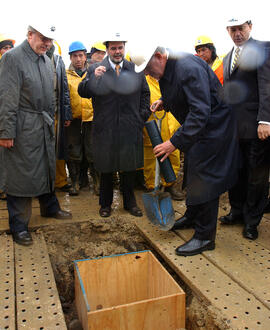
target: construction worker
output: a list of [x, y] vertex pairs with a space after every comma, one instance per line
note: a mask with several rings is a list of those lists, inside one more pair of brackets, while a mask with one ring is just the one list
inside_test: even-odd
[[3, 34], [0, 34], [0, 60], [2, 56], [5, 52], [6, 52], [12, 49], [13, 47], [14, 49], [15, 40], [11, 39], [7, 37]]
[[[80, 186], [81, 188], [88, 185], [88, 167], [90, 170], [90, 174], [93, 180], [93, 189], [95, 194], [99, 195], [100, 174], [95, 168], [93, 163], [92, 144], [92, 126], [93, 112], [92, 101], [90, 98], [90, 111], [87, 116], [82, 117], [82, 128], [83, 150], [83, 160], [81, 164], [80, 179]], [[97, 42], [92, 45], [90, 52], [87, 54], [88, 60], [89, 65], [102, 61], [106, 54], [106, 48], [104, 44], [100, 42]]]
[[[155, 186], [155, 169], [156, 159], [153, 152], [153, 148], [148, 134], [145, 127], [143, 131], [144, 145], [144, 176], [146, 188], [149, 190], [153, 190]], [[165, 117], [162, 119], [161, 132], [162, 139], [165, 141], [171, 138], [172, 136], [180, 126], [179, 122], [175, 118], [170, 112], [166, 112]], [[150, 106], [161, 97], [161, 95], [158, 81], [154, 78], [148, 75], [146, 79], [148, 83], [150, 91]], [[177, 200], [183, 200], [184, 196], [182, 192], [177, 190], [175, 184], [171, 183], [166, 183], [162, 177], [162, 184], [165, 188], [166, 191], [170, 192], [172, 199]], [[180, 169], [180, 153], [177, 148], [169, 157], [173, 167], [176, 177], [179, 173]], [[163, 115], [163, 111], [155, 115], [160, 119]], [[154, 115], [152, 114], [148, 120], [154, 120]]]
[[46, 52], [47, 56], [51, 59], [53, 65], [54, 75], [54, 81], [55, 105], [55, 125], [56, 147], [56, 169], [55, 188], [61, 191], [68, 192], [71, 186], [67, 181], [66, 164], [65, 159], [67, 158], [66, 137], [66, 132], [65, 127], [67, 127], [71, 124], [72, 116], [70, 102], [69, 90], [67, 80], [65, 66], [61, 56], [54, 54], [55, 48], [53, 44], [51, 49]]
[[69, 52], [71, 63], [67, 72], [66, 70], [70, 95], [70, 101], [73, 119], [70, 125], [67, 129], [68, 159], [67, 163], [72, 185], [71, 189], [69, 191], [70, 196], [74, 196], [79, 194], [79, 183], [80, 167], [83, 156], [82, 122], [93, 121], [93, 112], [91, 103], [89, 99], [81, 98], [78, 93], [78, 85], [86, 76], [88, 65], [87, 61], [86, 48], [81, 41], [73, 41], [69, 47]]
[[207, 36], [203, 35], [201, 35], [196, 39], [195, 44], [195, 50], [198, 56], [202, 59], [208, 63], [208, 64], [213, 70], [217, 76], [221, 84], [223, 84], [223, 68], [222, 57], [217, 55], [215, 46], [211, 38]]
[[101, 62], [104, 58], [106, 54], [106, 49], [105, 45], [101, 42], [97, 42], [93, 44], [91, 48], [90, 53], [87, 53], [87, 56], [89, 64], [98, 63], [96, 62]]

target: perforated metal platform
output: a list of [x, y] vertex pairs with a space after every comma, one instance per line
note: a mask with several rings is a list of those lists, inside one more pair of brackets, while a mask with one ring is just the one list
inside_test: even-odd
[[[66, 325], [63, 314], [61, 305], [56, 286], [52, 269], [43, 235], [32, 233], [34, 244], [26, 247], [13, 243], [11, 236], [3, 235], [0, 236], [1, 251], [0, 261], [0, 329], [6, 329], [49, 330], [66, 329]], [[1, 265], [6, 265], [5, 269]]]
[[6, 235], [1, 235], [0, 238], [0, 329], [8, 329], [12, 330], [15, 329], [15, 306], [14, 283], [14, 256], [13, 241], [11, 237]]
[[245, 240], [239, 235], [229, 233], [229, 228], [227, 227], [228, 232], [218, 231], [217, 244], [215, 251], [207, 251], [202, 254], [191, 257], [180, 257], [175, 254], [175, 248], [182, 244], [191, 237], [193, 232], [187, 229], [177, 233], [171, 231], [167, 232], [162, 232], [151, 224], [145, 219], [141, 219], [136, 222], [138, 228], [144, 236], [168, 263], [181, 278], [185, 281], [196, 294], [204, 299], [215, 308], [219, 311], [219, 315], [232, 329], [254, 330], [261, 329], [266, 330], [270, 330], [269, 287], [270, 289], [269, 275], [270, 251], [256, 243]]

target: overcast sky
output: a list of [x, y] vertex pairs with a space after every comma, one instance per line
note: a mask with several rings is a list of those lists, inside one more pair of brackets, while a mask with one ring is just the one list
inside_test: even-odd
[[94, 42], [108, 38], [112, 32], [120, 32], [130, 43], [126, 45], [138, 42], [144, 43], [155, 40], [162, 45], [194, 53], [194, 42], [199, 35], [205, 34], [211, 37], [217, 49], [217, 54], [225, 54], [231, 49], [232, 43], [225, 27], [227, 20], [240, 15], [252, 20], [253, 24], [252, 37], [262, 40], [270, 40], [268, 0], [247, 1], [228, 0], [223, 1], [211, 0], [198, 1], [192, 0], [137, 0], [133, 1], [123, 0], [113, 1], [103, 0], [75, 0], [69, 1], [53, 0], [27, 0], [15, 1], [3, 0], [1, 6], [0, 33], [4, 33], [15, 39], [17, 45], [25, 39], [27, 26], [32, 22], [47, 23], [56, 27], [56, 38], [62, 49], [62, 53], [65, 63], [69, 65], [68, 46], [72, 41], [81, 40], [89, 51]]

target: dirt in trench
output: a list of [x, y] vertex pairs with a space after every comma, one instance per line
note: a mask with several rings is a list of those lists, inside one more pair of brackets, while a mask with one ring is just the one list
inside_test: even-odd
[[[80, 329], [74, 299], [74, 276], [73, 261], [81, 259], [92, 258], [145, 250], [150, 249], [180, 285], [186, 293], [186, 328], [194, 330], [201, 329], [230, 329], [218, 311], [213, 311], [207, 303], [198, 299], [191, 291], [156, 253], [141, 236], [136, 227], [130, 220], [118, 216], [105, 219], [93, 219], [87, 222], [44, 227], [37, 230], [38, 232], [42, 232], [46, 240], [48, 249], [65, 317], [68, 329], [76, 330]], [[228, 209], [227, 196], [225, 193], [220, 200], [220, 206], [225, 209]]]

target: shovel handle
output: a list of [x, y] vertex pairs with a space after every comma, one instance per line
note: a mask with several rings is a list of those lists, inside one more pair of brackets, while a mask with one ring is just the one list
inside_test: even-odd
[[156, 159], [156, 161], [155, 166], [156, 164], [155, 171], [155, 189], [156, 191], [159, 190], [160, 180], [160, 167], [159, 162], [157, 157]]

